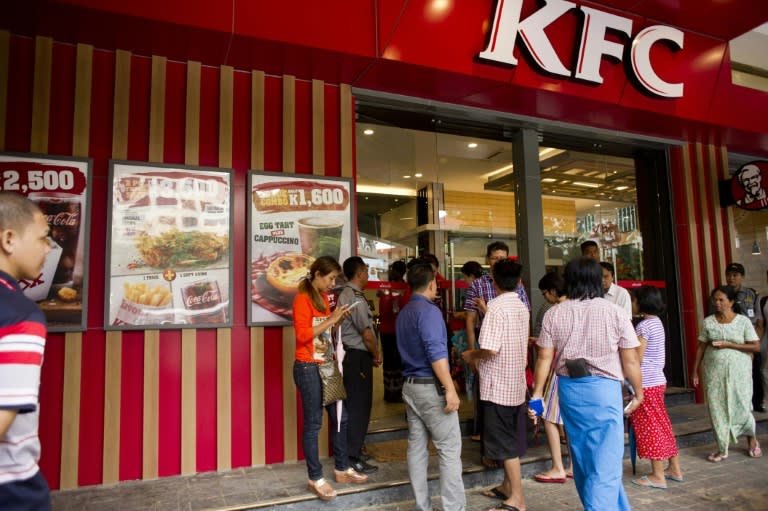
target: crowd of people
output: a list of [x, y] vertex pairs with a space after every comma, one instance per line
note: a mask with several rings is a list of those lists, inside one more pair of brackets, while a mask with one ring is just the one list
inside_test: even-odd
[[[623, 485], [623, 462], [626, 425], [632, 428], [639, 457], [650, 461], [650, 473], [630, 481], [639, 486], [659, 490], [684, 481], [676, 441], [665, 405], [666, 334], [662, 318], [666, 309], [660, 290], [646, 285], [629, 292], [616, 284], [614, 266], [600, 259], [598, 244], [589, 240], [581, 246], [582, 256], [569, 262], [561, 272], [546, 273], [537, 284], [545, 301], [531, 322], [530, 302], [521, 281], [523, 269], [503, 242], [495, 241], [486, 248], [487, 273], [479, 262], [469, 261], [461, 268], [467, 287], [463, 313], [467, 342], [459, 357], [473, 375], [474, 427], [471, 438], [481, 442], [482, 463], [503, 468], [503, 481], [484, 493], [501, 501], [496, 509], [524, 511], [520, 458], [526, 453], [529, 424], [543, 424], [552, 467], [533, 476], [536, 482], [562, 484], [573, 478], [584, 509], [631, 509]], [[400, 260], [390, 268], [390, 281], [407, 283], [407, 288], [387, 290], [379, 295], [381, 352], [371, 311], [363, 294], [369, 270], [361, 258], [352, 256], [342, 265], [322, 257], [315, 262], [293, 305], [297, 347], [295, 377], [304, 408], [303, 440], [311, 490], [323, 499], [332, 499], [336, 492], [323, 477], [316, 449], [323, 407], [329, 412], [337, 483], [363, 483], [378, 469], [366, 460], [363, 444], [371, 410], [373, 369], [383, 364], [385, 401], [404, 402], [409, 432], [406, 459], [417, 510], [433, 509], [427, 484], [428, 444], [431, 440], [439, 456], [440, 494], [444, 510], [462, 510], [466, 504], [461, 473], [462, 436], [458, 419], [459, 393], [452, 377], [452, 345], [439, 298], [441, 277], [435, 256], [428, 255], [406, 264]], [[748, 456], [761, 456], [752, 410], [762, 411], [762, 395], [751, 385], [754, 363], [759, 384], [761, 364], [753, 354], [759, 353], [763, 324], [755, 292], [740, 286], [744, 266], [731, 263], [726, 272], [728, 284], [712, 291], [713, 313], [704, 320], [692, 378], [695, 386], [702, 380], [718, 447], [707, 459], [717, 463], [728, 456], [728, 444], [742, 434], [748, 437]], [[320, 374], [306, 369], [341, 348], [347, 399], [323, 406]], [[336, 309], [331, 312], [327, 297], [336, 276], [343, 274], [345, 283], [337, 289]], [[533, 379], [525, 377], [532, 351], [536, 353]], [[335, 346], [330, 332], [340, 331], [341, 346]]]

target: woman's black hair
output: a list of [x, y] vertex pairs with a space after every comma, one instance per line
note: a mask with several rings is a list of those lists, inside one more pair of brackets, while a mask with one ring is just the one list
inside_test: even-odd
[[722, 285], [714, 289], [710, 294], [710, 298], [713, 299], [716, 292], [720, 292], [726, 295], [727, 299], [732, 302], [733, 302], [732, 309], [736, 314], [741, 314], [741, 309], [739, 305], [736, 301], [737, 293], [731, 286], [726, 285]]
[[602, 268], [598, 262], [586, 257], [580, 257], [570, 261], [565, 268], [564, 276], [568, 290], [567, 295], [569, 299], [575, 299], [580, 300], [598, 298], [603, 297], [602, 278]]
[[646, 314], [657, 316], [663, 314], [665, 307], [661, 291], [657, 288], [653, 286], [644, 285], [632, 290], [637, 303], [639, 312]]
[[537, 287], [542, 291], [548, 291], [555, 290], [557, 297], [561, 297], [567, 295], [567, 286], [564, 278], [559, 273], [552, 271], [544, 275], [540, 280]]
[[481, 277], [485, 273], [480, 263], [476, 261], [467, 261], [461, 268], [461, 273], [465, 275], [470, 276], [477, 278]]
[[314, 261], [310, 267], [307, 277], [303, 279], [299, 282], [298, 289], [299, 293], [304, 293], [310, 296], [313, 305], [316, 310], [320, 312], [325, 312], [325, 303], [320, 293], [313, 287], [312, 282], [318, 273], [323, 277], [333, 272], [341, 273], [342, 269], [338, 262], [332, 256], [321, 256]]

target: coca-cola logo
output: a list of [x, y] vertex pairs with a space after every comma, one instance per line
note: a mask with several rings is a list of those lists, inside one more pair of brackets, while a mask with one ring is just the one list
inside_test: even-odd
[[220, 292], [217, 290], [209, 290], [199, 295], [190, 295], [186, 296], [185, 300], [185, 304], [187, 308], [193, 308], [196, 306], [208, 304], [216, 304], [220, 303]]
[[76, 227], [78, 224], [79, 215], [77, 213], [65, 212], [61, 212], [54, 215], [46, 215], [47, 223], [51, 226], [63, 226]]

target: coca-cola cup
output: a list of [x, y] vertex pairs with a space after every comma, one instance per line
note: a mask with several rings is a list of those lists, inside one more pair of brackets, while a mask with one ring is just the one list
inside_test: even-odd
[[81, 218], [81, 203], [80, 196], [72, 194], [48, 192], [29, 193], [29, 199], [36, 203], [46, 217], [50, 230], [50, 237], [61, 247], [62, 251], [53, 279], [53, 286], [72, 285], [77, 252]]
[[202, 280], [189, 284], [181, 289], [182, 298], [187, 314], [188, 322], [192, 324], [223, 324], [227, 322], [227, 304], [222, 298], [218, 282], [214, 280]]

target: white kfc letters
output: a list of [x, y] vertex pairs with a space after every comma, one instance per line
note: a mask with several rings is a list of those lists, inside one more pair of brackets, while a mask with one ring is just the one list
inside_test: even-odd
[[[606, 30], [611, 29], [631, 38], [631, 70], [638, 84], [651, 94], [662, 97], [678, 98], [683, 96], [683, 83], [667, 83], [657, 75], [650, 61], [651, 46], [658, 41], [667, 41], [679, 49], [683, 48], [683, 32], [672, 27], [657, 25], [645, 28], [632, 38], [632, 20], [564, 0], [548, 0], [545, 5], [525, 19], [520, 21], [523, 0], [507, 0], [496, 2], [492, 29], [487, 47], [477, 56], [481, 59], [508, 64], [514, 66], [518, 63], [513, 53], [518, 34], [537, 66], [543, 71], [554, 75], [573, 78], [599, 84], [604, 82], [599, 70], [602, 57], [606, 55], [622, 61], [625, 45], [606, 40]], [[559, 58], [545, 31], [548, 26], [567, 12], [579, 8], [584, 14], [580, 44], [574, 68], [566, 67]]]

